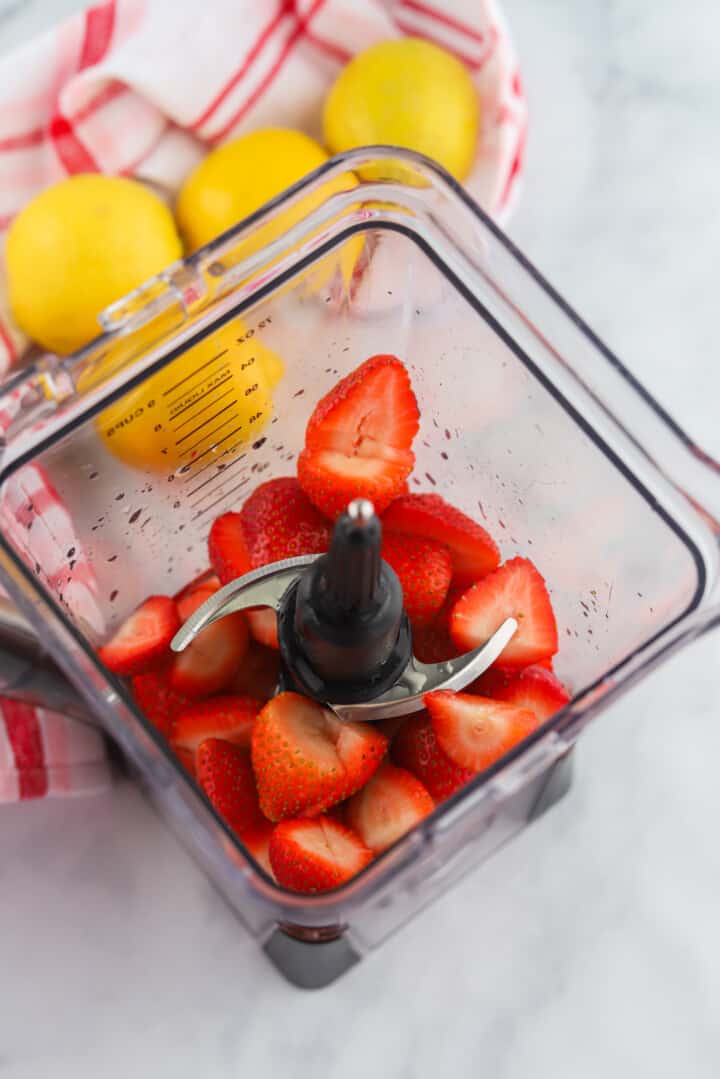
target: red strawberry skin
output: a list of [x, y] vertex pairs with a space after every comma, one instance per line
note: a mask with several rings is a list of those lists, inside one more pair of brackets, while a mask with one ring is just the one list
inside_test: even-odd
[[368, 723], [343, 723], [318, 703], [293, 692], [285, 692], [274, 698], [264, 706], [255, 723], [252, 736], [252, 758], [262, 810], [268, 818], [275, 821], [300, 815], [316, 815], [353, 794], [365, 784], [378, 767], [387, 747], [387, 738]]
[[435, 541], [413, 536], [385, 533], [382, 546], [382, 557], [396, 573], [402, 586], [404, 606], [413, 627], [427, 625], [439, 611], [446, 598], [452, 575], [452, 563], [448, 549]]
[[132, 687], [133, 695], [139, 707], [154, 726], [165, 736], [169, 736], [175, 720], [192, 702], [190, 698], [172, 688], [169, 681], [169, 664], [161, 669], [132, 677]]
[[373, 854], [353, 831], [334, 819], [325, 816], [314, 819], [291, 819], [280, 822], [275, 828], [270, 838], [269, 851], [270, 862], [278, 884], [294, 892], [309, 894], [325, 892], [342, 885], [363, 869], [373, 859]]
[[176, 719], [173, 727], [171, 741], [173, 748], [186, 751], [194, 755], [201, 743], [210, 738], [220, 738], [235, 745], [242, 746], [249, 749], [253, 725], [260, 709], [260, 703], [247, 697], [225, 695], [194, 703], [185, 709]]
[[252, 566], [256, 568], [280, 560], [307, 554], [322, 553], [328, 549], [330, 538], [330, 526], [303, 492], [295, 477], [283, 477], [271, 480], [259, 486], [244, 503], [240, 515], [242, 528]]
[[140, 605], [122, 624], [110, 640], [100, 648], [98, 654], [103, 663], [116, 674], [123, 676], [131, 676], [144, 673], [162, 665], [167, 657], [170, 642], [180, 626], [180, 622], [174, 600], [166, 596], [151, 596]]
[[538, 722], [534, 712], [503, 701], [445, 690], [438, 690], [425, 695], [424, 699], [439, 746], [455, 764], [474, 773], [486, 770], [536, 729]]
[[363, 497], [371, 500], [379, 514], [405, 489], [405, 482], [415, 462], [411, 447], [419, 426], [419, 412], [408, 374], [403, 364], [395, 356], [379, 355], [370, 358], [338, 383], [317, 405], [307, 425], [305, 447], [298, 460], [298, 479], [303, 490], [318, 509], [333, 520], [353, 498]]
[[442, 543], [449, 549], [453, 567], [453, 585], [467, 587], [499, 566], [500, 554], [497, 545], [487, 532], [476, 522], [436, 494], [424, 494], [410, 494], [396, 499], [386, 511], [383, 518], [383, 524], [386, 530], [406, 535], [419, 536]]
[[392, 745], [392, 757], [397, 765], [409, 771], [417, 777], [435, 801], [439, 802], [448, 798], [473, 778], [474, 771], [459, 766], [446, 755], [439, 745], [428, 712], [423, 712], [409, 717], [394, 738]]
[[466, 692], [507, 702], [533, 711], [539, 723], [544, 722], [569, 702], [570, 697], [565, 688], [553, 673], [540, 665], [531, 665], [519, 671], [503, 668], [494, 668], [486, 672], [467, 687]]
[[558, 633], [550, 598], [544, 580], [532, 562], [524, 558], [516, 557], [505, 563], [492, 573], [480, 580], [462, 596], [453, 609], [450, 621], [451, 636], [456, 646], [464, 653], [484, 643], [499, 627], [506, 618], [513, 617], [518, 620], [518, 629], [499, 659], [499, 664], [506, 667], [523, 667], [546, 659], [554, 655], [558, 648]]
[[248, 751], [218, 738], [209, 738], [202, 742], [197, 751], [197, 780], [216, 810], [239, 837], [253, 842], [268, 829], [269, 823], [263, 816], [259, 806], [256, 788]]
[[346, 803], [345, 818], [347, 823], [360, 837], [367, 847], [377, 853], [384, 851], [434, 810], [434, 801], [422, 783], [409, 771], [396, 767], [385, 761], [365, 786]]
[[211, 527], [208, 539], [208, 551], [211, 564], [222, 585], [224, 585], [248, 572], [253, 568], [248, 547], [243, 531], [241, 514], [232, 512], [228, 512], [217, 518]]

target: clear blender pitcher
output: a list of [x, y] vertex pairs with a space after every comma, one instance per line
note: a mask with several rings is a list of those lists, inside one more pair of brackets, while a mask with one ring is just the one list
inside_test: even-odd
[[[337, 157], [267, 207], [103, 313], [103, 336], [67, 360], [47, 356], [9, 386], [0, 410], [12, 413], [0, 469], [0, 575], [25, 624], [5, 618], [5, 694], [29, 693], [95, 719], [118, 744], [153, 801], [278, 967], [299, 986], [326, 985], [561, 795], [568, 785], [570, 752], [584, 727], [634, 681], [719, 620], [718, 547], [720, 504], [718, 465], [694, 445], [449, 176], [426, 159], [395, 149], [373, 148]], [[435, 491], [484, 524], [507, 558], [519, 553], [533, 559], [549, 583], [561, 636], [556, 671], [572, 692], [571, 702], [511, 753], [471, 782], [343, 887], [322, 896], [299, 896], [279, 888], [245, 850], [134, 703], [128, 691], [97, 659], [96, 648], [149, 593], [176, 591], [207, 568], [207, 534], [214, 517], [238, 506], [257, 483], [293, 472], [313, 405], [341, 377], [374, 353], [396, 353], [408, 367], [422, 415], [410, 490]], [[46, 577], [30, 556], [16, 508], [27, 475], [40, 469], [74, 526], [66, 573]], [[131, 456], [131, 424], [146, 432], [151, 408], [153, 451]], [[277, 360], [271, 381], [248, 377], [262, 350]], [[328, 178], [357, 177], [332, 194], [323, 194]], [[123, 432], [123, 453], [113, 446], [111, 429]], [[162, 371], [162, 399], [148, 392]], [[90, 571], [81, 582], [74, 577], [80, 560]]]

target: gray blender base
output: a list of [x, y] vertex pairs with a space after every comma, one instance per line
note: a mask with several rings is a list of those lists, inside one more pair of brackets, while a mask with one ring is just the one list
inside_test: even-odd
[[[354, 948], [346, 936], [342, 934], [326, 940], [311, 940], [301, 939], [302, 927], [290, 927], [289, 931], [278, 926], [264, 946], [265, 954], [286, 980], [295, 986], [304, 989], [319, 989], [328, 986], [358, 963], [362, 957]], [[572, 783], [574, 764], [574, 750], [570, 750], [567, 754], [551, 767], [544, 776], [539, 777], [537, 794], [527, 817], [527, 823], [537, 819], [559, 801], [569, 790]]]

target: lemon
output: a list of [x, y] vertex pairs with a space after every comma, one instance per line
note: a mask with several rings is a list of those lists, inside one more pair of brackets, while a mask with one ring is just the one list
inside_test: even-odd
[[143, 185], [129, 179], [85, 173], [62, 181], [36, 196], [14, 220], [8, 232], [6, 252], [10, 305], [18, 325], [33, 339], [47, 349], [64, 355], [87, 343], [100, 332], [98, 316], [101, 311], [181, 256], [181, 243], [172, 216], [166, 205]]
[[[261, 129], [239, 137], [212, 151], [195, 168], [186, 179], [179, 193], [176, 209], [178, 224], [189, 248], [193, 251], [243, 219], [328, 160], [328, 154], [316, 141], [301, 132], [288, 129]], [[327, 182], [262, 227], [237, 247], [236, 258], [243, 258], [283, 235], [294, 225], [334, 193], [357, 187], [357, 179], [349, 172]], [[339, 265], [345, 284], [349, 281], [363, 245], [362, 237], [357, 236], [346, 242], [313, 271], [314, 287], [323, 287]]]
[[[448, 52], [424, 40], [412, 38], [404, 38], [375, 44], [354, 57], [339, 74], [326, 100], [323, 119], [325, 143], [335, 153], [372, 144], [394, 145], [418, 151], [436, 160], [460, 181], [469, 174], [477, 148], [479, 128], [479, 103], [476, 89], [465, 66]], [[403, 175], [403, 169], [391, 166], [386, 170], [389, 177]]]
[[[231, 460], [235, 449], [256, 437], [272, 416], [271, 391], [282, 375], [284, 368], [281, 358], [261, 343], [255, 331], [236, 319], [188, 350], [100, 413], [95, 422], [101, 439], [110, 452], [130, 466], [146, 471], [170, 473], [182, 468], [201, 467], [224, 458]], [[104, 373], [101, 362], [94, 378]]]

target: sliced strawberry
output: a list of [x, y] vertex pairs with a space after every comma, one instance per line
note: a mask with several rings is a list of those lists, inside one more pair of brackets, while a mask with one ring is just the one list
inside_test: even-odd
[[474, 772], [483, 771], [525, 738], [538, 726], [538, 721], [533, 711], [488, 698], [445, 690], [438, 690], [425, 695], [424, 701], [430, 715], [433, 728], [440, 746], [447, 756], [459, 766]]
[[251, 762], [247, 749], [233, 745], [219, 738], [209, 738], [201, 743], [197, 751], [197, 780], [216, 810], [240, 838], [254, 843], [269, 831], [269, 823], [260, 810]]
[[174, 600], [166, 596], [152, 596], [146, 600], [126, 619], [108, 642], [99, 649], [98, 656], [110, 670], [119, 675], [130, 676], [146, 672], [161, 665], [166, 659], [170, 642], [180, 626], [180, 622]]
[[266, 607], [247, 610], [246, 615], [253, 638], [258, 642], [268, 648], [278, 650], [279, 646], [276, 613], [272, 608]]
[[408, 771], [383, 762], [369, 782], [348, 801], [345, 814], [347, 823], [359, 836], [367, 847], [377, 853], [386, 849], [434, 810], [434, 801], [422, 783]]
[[172, 688], [169, 681], [171, 662], [158, 670], [134, 676], [132, 680], [132, 689], [135, 700], [145, 715], [161, 733], [167, 737], [177, 716], [192, 703], [190, 698]]
[[[227, 687], [237, 672], [248, 647], [249, 633], [246, 620], [242, 612], [228, 616], [202, 630], [186, 649], [175, 657], [170, 674], [170, 683], [173, 688], [193, 698], [207, 696], [220, 692]], [[210, 595], [201, 588], [183, 599], [180, 604], [185, 615], [185, 621]]]
[[247, 573], [252, 567], [248, 547], [244, 536], [240, 514], [229, 511], [217, 518], [212, 525], [208, 538], [208, 547], [210, 562], [223, 585]]
[[552, 656], [558, 649], [557, 627], [545, 581], [532, 563], [525, 558], [515, 557], [478, 582], [461, 597], [451, 614], [450, 627], [453, 640], [460, 651], [468, 651], [484, 643], [499, 627], [506, 618], [513, 617], [518, 621], [518, 629], [500, 657], [499, 663], [504, 666], [523, 667]]
[[408, 535], [395, 535], [387, 533], [383, 536], [382, 557], [395, 571], [402, 586], [404, 606], [413, 627], [427, 625], [439, 611], [446, 598], [452, 575], [452, 563], [448, 549], [435, 541]]
[[396, 499], [383, 515], [383, 525], [387, 531], [422, 537], [440, 542], [449, 548], [453, 565], [453, 584], [467, 587], [496, 568], [500, 560], [500, 554], [496, 544], [487, 532], [475, 521], [448, 503], [439, 494], [412, 494]]
[[327, 516], [335, 518], [353, 498], [362, 497], [372, 500], [377, 512], [382, 512], [401, 491], [414, 463], [411, 445], [419, 426], [419, 413], [407, 370], [395, 356], [373, 356], [343, 379], [318, 403], [307, 425], [305, 447], [298, 461], [298, 479], [307, 496]]
[[565, 688], [553, 673], [539, 664], [527, 667], [519, 671], [495, 668], [488, 671], [477, 679], [466, 688], [465, 692], [504, 701], [520, 707], [530, 709], [535, 715], [539, 723], [542, 723], [567, 704], [570, 698]]
[[418, 660], [425, 663], [435, 663], [455, 658], [462, 653], [455, 645], [450, 635], [450, 616], [457, 601], [464, 591], [451, 587], [442, 606], [430, 622], [424, 625], [412, 625], [413, 653]]
[[373, 859], [373, 854], [355, 833], [335, 820], [325, 817], [314, 819], [289, 819], [277, 824], [270, 838], [269, 857], [278, 884], [294, 892], [305, 893], [326, 892], [348, 881], [365, 867]]
[[302, 814], [315, 815], [355, 793], [376, 770], [387, 748], [387, 739], [370, 724], [358, 722], [342, 722], [319, 704], [294, 692], [285, 692], [272, 699], [261, 711], [252, 731], [252, 757], [263, 813], [273, 821]]
[[230, 743], [247, 748], [250, 746], [252, 728], [261, 706], [259, 702], [246, 697], [225, 695], [194, 703], [178, 716], [172, 729], [171, 746], [176, 753], [184, 759], [186, 753], [194, 760], [198, 748], [206, 739], [219, 738]]
[[257, 641], [251, 639], [238, 669], [228, 686], [228, 691], [234, 694], [248, 696], [263, 703], [275, 695], [280, 674], [280, 658], [278, 652], [260, 645]]
[[424, 712], [409, 717], [394, 738], [392, 745], [392, 756], [394, 761], [417, 777], [435, 800], [439, 802], [449, 797], [473, 778], [473, 771], [459, 766], [446, 755], [439, 745], [428, 713]]
[[240, 515], [243, 531], [253, 569], [275, 561], [301, 555], [326, 552], [330, 539], [330, 526], [307, 497], [295, 477], [284, 477], [271, 480], [259, 486], [244, 503]]

